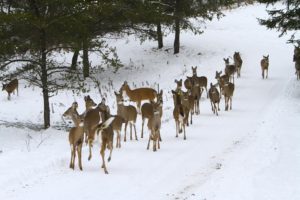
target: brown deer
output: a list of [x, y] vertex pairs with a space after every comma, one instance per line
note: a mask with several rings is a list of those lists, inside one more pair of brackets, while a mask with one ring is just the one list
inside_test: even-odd
[[[182, 101], [182, 105], [186, 107], [187, 109], [187, 119], [190, 115], [190, 124], [194, 123], [193, 122], [192, 117], [194, 113], [194, 108], [195, 106], [194, 101], [195, 103], [195, 98], [190, 91], [185, 91], [187, 92], [182, 92], [181, 101]], [[189, 120], [187, 120], [187, 126], [189, 126]]]
[[89, 95], [85, 96], [84, 95], [85, 106], [86, 110], [80, 115], [81, 118], [85, 118], [84, 117], [87, 111], [93, 109], [93, 107], [97, 106], [97, 105]]
[[11, 98], [11, 93], [15, 94], [14, 93], [15, 89], [17, 92], [17, 96], [18, 94], [18, 79], [14, 79], [12, 80], [8, 83], [6, 84], [2, 84], [3, 88], [2, 87], [2, 91], [6, 90], [8, 94], [8, 100], [12, 99]]
[[105, 162], [105, 150], [108, 149], [109, 149], [110, 153], [109, 152], [108, 162], [110, 162], [112, 155], [113, 147], [113, 143], [114, 133], [113, 128], [111, 123], [112, 123], [114, 119], [115, 118], [110, 115], [110, 111], [109, 107], [104, 104], [106, 103], [102, 101], [100, 106], [99, 106], [102, 118], [102, 122], [103, 120], [105, 125], [110, 124], [107, 126], [103, 126], [103, 124], [99, 124], [96, 128], [97, 133], [98, 135], [100, 131], [101, 133], [101, 147], [100, 152], [102, 159], [102, 167], [104, 170], [105, 174], [109, 174], [108, 173]]
[[224, 57], [223, 59], [225, 63], [225, 74], [229, 77], [229, 81], [233, 80], [232, 81], [234, 84], [234, 74], [236, 70], [236, 69], [235, 65], [230, 65], [229, 62], [229, 58], [225, 59]]
[[193, 84], [192, 78], [187, 76], [187, 77], [184, 82], [185, 89], [186, 88], [189, 92], [192, 88]]
[[152, 104], [153, 106], [153, 115], [149, 118], [147, 126], [148, 126], [148, 128], [151, 132], [149, 135], [148, 145], [147, 146], [147, 150], [149, 150], [150, 142], [150, 140], [153, 140], [153, 149], [154, 153], [157, 149], [160, 149], [160, 138], [161, 118], [161, 108], [162, 106], [160, 102], [157, 102]]
[[178, 133], [182, 133], [183, 130], [184, 134], [184, 140], [186, 140], [186, 135], [185, 126], [187, 123], [187, 114], [186, 114], [188, 109], [183, 105], [182, 106], [181, 97], [182, 93], [181, 92], [177, 92], [173, 90], [172, 89], [172, 93], [175, 97], [175, 100], [176, 104], [173, 111], [173, 116], [175, 120], [176, 128], [176, 137], [178, 137]]
[[115, 92], [116, 99], [117, 105], [117, 114], [125, 120], [125, 127], [124, 142], [126, 142], [127, 128], [128, 123], [130, 123], [130, 140], [132, 140], [132, 126], [134, 127], [135, 135], [135, 139], [138, 140], [137, 136], [135, 122], [136, 124], [137, 115], [137, 111], [135, 107], [130, 105], [129, 106], [125, 106], [124, 104], [124, 100], [122, 94], [120, 93]]
[[[82, 169], [82, 146], [84, 139], [84, 133], [83, 120], [78, 114], [74, 114], [72, 117], [76, 122], [76, 127], [72, 127], [69, 132], [69, 142], [71, 147], [71, 151], [70, 168], [72, 168], [74, 171], [74, 166], [76, 155], [76, 150], [77, 152], [78, 160], [78, 164], [81, 171]], [[104, 123], [100, 124], [97, 125], [97, 129], [100, 130], [106, 129], [109, 125], [111, 122], [111, 120]], [[69, 112], [68, 114], [65, 115], [69, 115]]]
[[[141, 109], [142, 119], [142, 125], [141, 138], [143, 138], [144, 124], [145, 120], [148, 119], [148, 120], [153, 117], [154, 113], [154, 104], [156, 104], [152, 101], [149, 103], [145, 103], [143, 104]], [[157, 95], [157, 103], [161, 106], [159, 107], [160, 117], [162, 117], [163, 111], [162, 107], [163, 105], [163, 91], [161, 90]]]
[[220, 101], [220, 94], [216, 87], [216, 85], [213, 85], [211, 82], [210, 86], [209, 93], [210, 102], [211, 100], [211, 105], [213, 113], [217, 115], [218, 117], [218, 111], [220, 111], [219, 105]]
[[131, 101], [136, 102], [138, 111], [140, 112], [141, 106], [141, 101], [146, 100], [153, 101], [157, 96], [157, 91], [151, 88], [139, 88], [131, 90], [126, 80], [121, 87], [120, 91], [121, 93], [122, 94], [124, 90]]
[[242, 60], [239, 52], [235, 52], [233, 56], [235, 68], [236, 68], [237, 76], [238, 79], [241, 75], [241, 69], [243, 62], [243, 60]]
[[76, 127], [80, 125], [77, 123], [81, 122], [77, 119], [81, 117], [80, 116], [77, 111], [78, 105], [78, 103], [77, 102], [73, 102], [71, 107], [70, 107], [63, 113], [63, 117], [69, 117], [71, 118], [73, 122]]
[[295, 66], [296, 72], [295, 71], [297, 78], [298, 81], [300, 78], [300, 47], [296, 47], [295, 45], [294, 52], [293, 61], [295, 62]]
[[[190, 82], [191, 84], [190, 88], [188, 85], [188, 90], [193, 97], [194, 99], [194, 103], [192, 112], [193, 114], [196, 113], [197, 115], [200, 114], [200, 101], [202, 94], [203, 90], [204, 90], [200, 85], [198, 81], [199, 79], [196, 77], [191, 77], [187, 76], [186, 82]], [[188, 80], [190, 81], [187, 81]]]
[[222, 73], [222, 71], [218, 72], [217, 70], [216, 72], [215, 79], [217, 79], [221, 95], [222, 93], [222, 88], [225, 83], [229, 82], [229, 78], [228, 75], [224, 74], [225, 75], [221, 75]]
[[[226, 83], [221, 87], [223, 87], [222, 90], [222, 94], [224, 95], [225, 103], [225, 111], [228, 111], [228, 106], [231, 111], [232, 107], [232, 98], [234, 91], [234, 87], [235, 87], [233, 83], [228, 82]], [[229, 100], [230, 102], [230, 108], [229, 105]]]
[[265, 56], [263, 56], [263, 59], [261, 61], [262, 78], [264, 79], [265, 77], [265, 70], [266, 72], [266, 79], [268, 78], [268, 74], [269, 60], [269, 55]]
[[207, 98], [208, 98], [207, 83], [207, 77], [203, 76], [198, 77], [197, 74], [197, 65], [196, 67], [192, 67], [192, 70], [193, 76], [192, 76], [195, 82], [194, 83], [194, 84], [198, 84], [196, 83], [198, 82], [200, 88], [202, 88], [206, 90]]
[[[121, 148], [121, 132], [122, 124], [126, 122], [125, 121], [121, 116], [117, 115], [113, 115], [114, 119], [111, 124], [113, 131], [117, 133], [116, 149], [117, 148]], [[108, 106], [105, 104], [106, 100], [105, 98], [102, 98], [102, 100], [100, 104], [99, 103], [100, 110], [104, 110], [106, 112], [100, 112], [101, 118], [101, 119], [105, 118], [105, 116], [108, 112], [110, 115], [110, 110]]]
[[93, 142], [95, 138], [96, 127], [99, 123], [101, 118], [100, 115], [100, 104], [98, 104], [96, 108], [88, 110], [85, 114], [83, 119], [84, 121], [84, 130], [87, 135], [88, 142], [89, 148], [89, 155], [88, 160], [91, 160], [92, 156], [92, 152]]

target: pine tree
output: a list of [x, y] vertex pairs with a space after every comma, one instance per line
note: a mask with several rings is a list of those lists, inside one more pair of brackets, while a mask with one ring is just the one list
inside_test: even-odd
[[[300, 1], [298, 0], [287, 0], [283, 2], [285, 6], [277, 9], [267, 10], [269, 17], [268, 19], [259, 19], [260, 24], [265, 26], [270, 29], [275, 29], [280, 32], [280, 37], [290, 31], [292, 32], [292, 35], [288, 42], [295, 43], [296, 43], [300, 44], [300, 40], [299, 35], [297, 37], [297, 34], [300, 29]], [[259, 2], [263, 3], [267, 3], [267, 5], [276, 3], [277, 2], [281, 2], [283, 1], [275, 0], [259, 0]]]

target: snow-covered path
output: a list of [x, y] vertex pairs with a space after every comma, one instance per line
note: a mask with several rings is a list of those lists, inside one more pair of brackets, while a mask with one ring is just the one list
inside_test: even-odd
[[[114, 149], [112, 160], [108, 165], [109, 176], [104, 174], [101, 165], [98, 146], [93, 147], [93, 161], [87, 162], [88, 149], [84, 146], [83, 159], [83, 171], [68, 169], [70, 151], [66, 132], [52, 129], [39, 133], [28, 130], [1, 127], [0, 132], [0, 172], [0, 199], [44, 199], [119, 199], [181, 199], [220, 200], [247, 199], [251, 200], [280, 199], [300, 199], [300, 175], [296, 172], [300, 167], [300, 153], [299, 138], [300, 83], [295, 80], [292, 58], [293, 47], [285, 43], [286, 38], [277, 39], [277, 33], [266, 30], [257, 24], [256, 17], [265, 16], [264, 7], [260, 4], [229, 11], [224, 19], [207, 24], [207, 29], [203, 35], [194, 36], [189, 33], [182, 34], [182, 52], [176, 56], [166, 52], [150, 51], [151, 47], [155, 47], [155, 42], [147, 42], [142, 46], [137, 46], [140, 42], [132, 40], [126, 45], [121, 41], [115, 41], [121, 58], [125, 63], [131, 58], [136, 65], [144, 65], [135, 72], [124, 69], [111, 77], [117, 88], [125, 78], [140, 83], [146, 80], [151, 83], [158, 81], [165, 94], [161, 149], [156, 153], [146, 150], [147, 137], [138, 141], [130, 141], [122, 144], [122, 149]], [[170, 89], [175, 87], [174, 79], [184, 78], [191, 73], [190, 66], [198, 65], [198, 73], [206, 75], [210, 82], [214, 82], [215, 71], [225, 68], [222, 58], [232, 55], [234, 51], [240, 51], [244, 61], [241, 78], [236, 80], [236, 86], [233, 102], [233, 111], [224, 112], [224, 99], [222, 99], [220, 116], [216, 117], [212, 114], [209, 101], [204, 96], [201, 100], [201, 115], [194, 117], [194, 124], [187, 128], [187, 141], [183, 140], [182, 135], [175, 139], [175, 125], [171, 116], [173, 105]], [[8, 120], [33, 120], [40, 116], [40, 110], [34, 105], [40, 102], [38, 92], [24, 89], [23, 94], [25, 107], [19, 103], [20, 99], [16, 98], [11, 102], [5, 101], [5, 97], [1, 98], [6, 107], [1, 107], [0, 118]], [[270, 54], [270, 62], [269, 79], [262, 81], [259, 63], [263, 55]], [[64, 93], [53, 98], [53, 102], [69, 97], [63, 104], [69, 105], [74, 99]], [[8, 115], [13, 107], [24, 111], [17, 116]], [[169, 36], [165, 41], [166, 47], [171, 46], [173, 37]], [[60, 116], [56, 113], [53, 121], [60, 121]], [[141, 129], [139, 118], [137, 128], [139, 134]], [[33, 91], [38, 97], [32, 96]], [[63, 106], [59, 112], [64, 111]]]

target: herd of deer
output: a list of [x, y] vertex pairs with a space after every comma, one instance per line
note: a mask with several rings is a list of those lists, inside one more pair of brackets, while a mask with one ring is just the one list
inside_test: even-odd
[[[105, 173], [108, 173], [105, 162], [105, 149], [110, 150], [108, 161], [110, 161], [112, 157], [114, 133], [117, 134], [116, 148], [121, 148], [121, 132], [122, 124], [125, 124], [124, 137], [124, 142], [126, 142], [127, 136], [127, 125], [130, 124], [130, 140], [133, 139], [132, 133], [134, 128], [135, 140], [138, 140], [135, 123], [137, 119], [138, 113], [142, 116], [142, 123], [141, 138], [143, 138], [145, 120], [148, 119], [147, 126], [150, 132], [147, 147], [148, 150], [152, 139], [153, 143], [153, 152], [160, 148], [161, 135], [160, 131], [163, 112], [163, 91], [157, 91], [151, 88], [143, 88], [131, 89], [126, 81], [125, 81], [118, 92], [115, 92], [117, 107], [117, 115], [112, 115], [104, 97], [98, 106], [89, 95], [84, 97], [86, 111], [80, 115], [77, 111], [79, 103], [75, 102], [64, 112], [63, 117], [70, 117], [75, 125], [69, 132], [69, 141], [71, 148], [70, 168], [74, 169], [75, 158], [77, 153], [79, 169], [82, 170], [81, 154], [83, 142], [87, 143], [89, 147], [89, 153], [88, 160], [92, 159], [92, 147], [96, 136], [100, 137], [101, 141], [101, 147], [100, 152], [102, 159], [102, 167]], [[219, 104], [223, 94], [225, 101], [225, 110], [232, 109], [232, 99], [235, 87], [234, 80], [235, 73], [238, 79], [241, 75], [241, 69], [243, 62], [239, 52], [235, 52], [233, 56], [234, 65], [229, 63], [229, 58], [223, 59], [225, 63], [225, 68], [224, 73], [216, 71], [215, 77], [217, 84], [210, 83], [210, 87], [207, 91], [207, 78], [204, 76], [197, 76], [197, 67], [192, 67], [192, 76], [187, 76], [186, 80], [182, 83], [182, 79], [174, 81], [177, 85], [176, 89], [171, 91], [173, 96], [174, 104], [173, 115], [176, 126], [176, 137], [183, 132], [183, 139], [186, 140], [186, 134], [185, 127], [193, 123], [193, 114], [200, 115], [200, 100], [203, 92], [205, 89], [207, 97], [210, 99], [212, 112], [217, 115], [220, 110]], [[3, 84], [3, 90], [7, 91], [9, 101], [11, 93], [18, 89], [18, 80], [16, 78], [7, 84]], [[261, 62], [262, 78], [268, 78], [269, 56], [263, 56]], [[294, 56], [297, 78], [300, 79], [300, 48], [295, 47]], [[124, 93], [131, 101], [136, 103], [137, 107], [124, 104]], [[184, 83], [186, 91], [181, 90]], [[145, 99], [148, 103], [141, 104]]]

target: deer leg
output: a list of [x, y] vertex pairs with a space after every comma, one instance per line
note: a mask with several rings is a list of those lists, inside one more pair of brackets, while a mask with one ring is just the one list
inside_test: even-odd
[[74, 150], [72, 149], [74, 149], [72, 144], [70, 145], [71, 151], [71, 156], [70, 163], [69, 167], [72, 169], [74, 169], [74, 164], [72, 163], [74, 163], [73, 159], [74, 155], [73, 157], [74, 153]]
[[110, 152], [108, 159], [108, 162], [112, 161], [111, 160], [113, 148], [113, 144], [111, 140], [108, 145]]
[[192, 123], [192, 118], [193, 114], [194, 113], [190, 112], [190, 123], [192, 126], [193, 121]]
[[121, 131], [117, 130], [117, 137], [116, 148], [120, 148], [121, 146], [120, 140], [121, 136], [120, 137], [120, 132]]
[[138, 142], [137, 132], [136, 131], [136, 126], [134, 122], [133, 125], [133, 126], [135, 134], [135, 138]]
[[266, 71], [266, 80], [268, 77], [268, 68]]
[[88, 160], [90, 161], [92, 157], [92, 143], [93, 143], [92, 139], [88, 139], [89, 147], [89, 155]]
[[153, 151], [156, 152], [156, 144], [157, 136], [154, 130], [154, 134], [155, 134], [153, 137]]
[[186, 140], [186, 136], [185, 125], [183, 123], [183, 128], [184, 136], [184, 140]]
[[151, 131], [149, 135], [148, 143], [147, 146], [147, 150], [149, 150], [150, 143], [152, 131]]
[[262, 77], [264, 80], [264, 70], [262, 70]]
[[104, 159], [105, 155], [105, 150], [106, 146], [105, 142], [102, 142], [100, 153], [102, 158], [102, 167], [104, 170], [105, 174], [109, 174], [108, 173], [105, 163], [105, 157]]
[[142, 121], [142, 125], [141, 138], [143, 138], [143, 134], [144, 124], [145, 118], [143, 118]]
[[158, 131], [158, 135], [159, 139], [157, 141], [158, 149], [160, 149], [160, 137], [161, 139], [160, 131]]
[[137, 101], [137, 105], [138, 113], [141, 114], [141, 101]]
[[125, 131], [124, 138], [124, 142], [126, 142], [127, 129], [128, 121], [125, 123]]
[[128, 122], [130, 123], [130, 140], [132, 140], [132, 122]]
[[77, 147], [78, 161], [80, 170], [82, 171], [83, 170], [82, 165], [82, 152], [81, 154], [82, 150], [82, 141]]
[[175, 119], [176, 131], [176, 137], [178, 137], [178, 132], [179, 126], [178, 128], [178, 123]]

